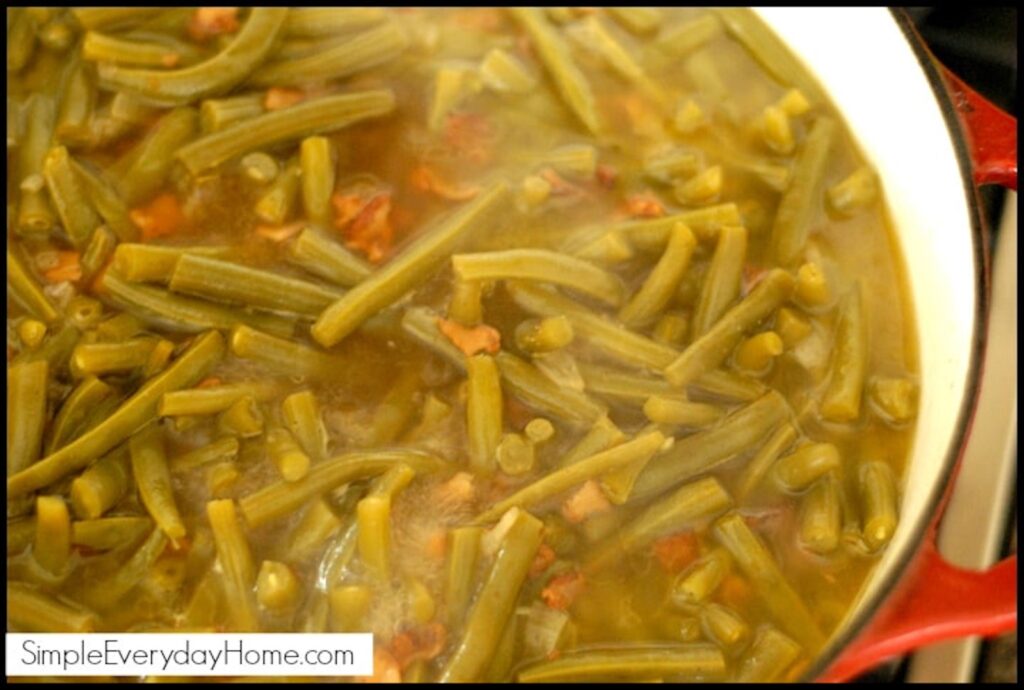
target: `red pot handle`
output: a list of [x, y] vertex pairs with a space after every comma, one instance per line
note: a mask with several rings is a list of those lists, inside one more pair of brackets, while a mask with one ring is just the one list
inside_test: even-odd
[[[850, 679], [889, 658], [935, 642], [972, 635], [990, 636], [1016, 629], [1017, 620], [1017, 560], [1015, 554], [985, 571], [964, 570], [947, 563], [936, 550], [934, 524], [911, 571], [882, 611], [819, 679], [826, 682], [837, 682]], [[999, 184], [1017, 190], [1017, 136], [1016, 119], [998, 108], [969, 87], [949, 70], [941, 68], [960, 118], [970, 149], [975, 184]]]

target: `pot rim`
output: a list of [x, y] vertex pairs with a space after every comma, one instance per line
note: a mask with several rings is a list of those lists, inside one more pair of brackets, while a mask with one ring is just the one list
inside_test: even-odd
[[975, 301], [973, 315], [971, 346], [965, 391], [958, 410], [955, 432], [947, 451], [937, 480], [929, 489], [924, 509], [911, 527], [911, 537], [891, 569], [882, 576], [881, 585], [872, 596], [863, 600], [840, 634], [832, 638], [802, 674], [801, 681], [808, 681], [820, 677], [868, 627], [879, 611], [900, 587], [912, 584], [905, 580], [929, 532], [937, 522], [948, 498], [955, 472], [966, 445], [981, 386], [981, 374], [987, 336], [988, 291], [987, 278], [987, 236], [981, 213], [977, 187], [973, 180], [971, 154], [953, 97], [941, 75], [939, 63], [930, 52], [905, 11], [899, 8], [890, 8], [890, 14], [905, 38], [926, 78], [941, 112], [955, 152], [968, 208], [975, 273]]

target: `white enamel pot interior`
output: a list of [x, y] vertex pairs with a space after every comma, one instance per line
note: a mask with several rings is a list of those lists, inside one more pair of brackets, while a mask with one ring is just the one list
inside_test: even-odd
[[878, 171], [905, 264], [915, 312], [920, 356], [921, 390], [917, 427], [905, 476], [899, 529], [846, 617], [810, 673], [816, 676], [882, 607], [920, 545], [944, 493], [965, 437], [974, 397], [979, 341], [979, 318], [982, 300], [980, 250], [970, 177], [962, 163], [964, 150], [933, 87], [936, 77], [929, 74], [893, 12], [878, 8], [768, 8], [756, 10], [817, 79], [842, 115], [861, 150]]

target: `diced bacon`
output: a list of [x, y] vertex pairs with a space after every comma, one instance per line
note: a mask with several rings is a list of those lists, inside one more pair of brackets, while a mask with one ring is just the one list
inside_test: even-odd
[[449, 507], [465, 506], [473, 502], [476, 496], [476, 487], [471, 474], [466, 472], [460, 472], [437, 486], [437, 501]]
[[750, 584], [742, 577], [734, 573], [729, 573], [722, 581], [717, 591], [717, 595], [721, 602], [734, 608], [741, 608], [746, 605], [750, 598], [752, 593]]
[[663, 569], [670, 573], [677, 573], [682, 571], [699, 556], [699, 544], [696, 535], [692, 532], [681, 532], [661, 538], [654, 542], [652, 549], [655, 557]]
[[185, 216], [177, 196], [172, 193], [162, 193], [152, 199], [149, 203], [144, 206], [133, 209], [129, 212], [130, 219], [141, 231], [142, 239], [147, 240], [171, 235], [179, 231], [185, 224]]
[[200, 389], [205, 388], [214, 387], [222, 385], [223, 380], [218, 377], [214, 376], [208, 376], [199, 382], [195, 387]]
[[567, 181], [552, 168], [548, 167], [540, 171], [538, 175], [551, 185], [551, 194], [555, 196], [565, 196], [576, 195], [580, 193], [580, 189], [575, 185]]
[[577, 524], [584, 521], [590, 516], [604, 512], [610, 509], [611, 505], [596, 480], [588, 480], [563, 503], [561, 510], [563, 517], [572, 524]]
[[411, 180], [414, 187], [420, 191], [429, 192], [447, 200], [460, 201], [472, 199], [480, 192], [480, 187], [476, 185], [471, 185], [460, 187], [445, 180], [433, 169], [425, 165], [418, 165], [411, 173]]
[[569, 609], [575, 600], [583, 591], [585, 584], [584, 576], [580, 572], [571, 571], [552, 578], [541, 592], [541, 597], [547, 606], [554, 609], [564, 611]]
[[438, 529], [429, 534], [424, 541], [423, 554], [434, 561], [441, 561], [444, 559], [447, 545], [447, 535], [444, 530]]
[[442, 333], [462, 352], [467, 356], [472, 356], [481, 352], [495, 354], [500, 350], [501, 342], [500, 333], [492, 327], [485, 324], [481, 324], [473, 327], [466, 327], [454, 321], [438, 317], [438, 326]]
[[300, 232], [304, 228], [304, 223], [293, 223], [282, 226], [270, 226], [260, 225], [255, 228], [255, 232], [260, 236], [275, 242], [283, 242], [291, 238]]
[[419, 661], [429, 661], [434, 659], [444, 650], [447, 639], [447, 628], [439, 622], [432, 622], [425, 625], [401, 632], [394, 637], [390, 645], [391, 654], [401, 670], [405, 670], [410, 664]]
[[529, 570], [529, 577], [534, 578], [539, 576], [545, 572], [556, 560], [556, 555], [553, 549], [545, 543], [542, 543], [539, 548]]
[[618, 177], [618, 171], [612, 166], [608, 164], [602, 163], [597, 165], [595, 172], [595, 176], [599, 184], [606, 189], [611, 189], [615, 187]]
[[187, 30], [190, 37], [197, 42], [204, 42], [220, 35], [237, 32], [239, 28], [238, 18], [239, 8], [235, 7], [202, 7], [196, 9], [190, 19]]
[[495, 138], [493, 127], [485, 116], [474, 113], [449, 113], [446, 118], [444, 128], [444, 141], [455, 155], [475, 163], [483, 164], [489, 162], [493, 157], [493, 146]]
[[82, 276], [82, 268], [80, 262], [80, 254], [76, 251], [60, 251], [56, 253], [56, 263], [43, 272], [43, 276], [46, 281], [53, 284], [64, 282], [74, 282], [80, 280]]
[[665, 208], [658, 198], [651, 191], [630, 195], [626, 200], [626, 211], [630, 216], [642, 218], [657, 218], [665, 215]]
[[306, 94], [299, 89], [283, 87], [271, 87], [266, 92], [264, 99], [264, 108], [269, 111], [273, 111], [283, 109], [298, 104], [305, 100]]
[[[332, 198], [335, 214], [335, 227], [342, 231], [348, 247], [362, 251], [372, 263], [378, 263], [391, 253], [394, 233], [389, 217], [391, 209], [391, 195], [387, 192], [379, 192], [367, 200], [360, 196], [348, 194], [335, 194]], [[351, 217], [357, 201], [361, 204], [358, 211]]]

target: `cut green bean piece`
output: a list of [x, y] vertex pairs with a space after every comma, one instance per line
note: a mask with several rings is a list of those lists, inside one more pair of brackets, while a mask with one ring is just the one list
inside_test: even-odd
[[509, 509], [515, 507], [525, 508], [545, 500], [586, 481], [616, 470], [654, 455], [664, 443], [665, 438], [659, 431], [650, 431], [631, 440], [563, 467], [524, 487], [497, 503], [476, 518], [475, 523], [489, 522], [499, 517]]
[[368, 433], [370, 443], [377, 446], [385, 446], [394, 442], [406, 428], [414, 414], [417, 402], [416, 395], [422, 384], [419, 372], [407, 369], [401, 372], [375, 410]]
[[185, 536], [186, 530], [175, 500], [164, 445], [162, 429], [157, 425], [151, 425], [134, 435], [129, 442], [132, 469], [141, 499], [154, 521], [171, 540], [178, 540]]
[[161, 105], [179, 105], [226, 92], [245, 79], [272, 49], [288, 14], [287, 8], [255, 8], [244, 25], [222, 52], [198, 64], [178, 70], [152, 70], [125, 68], [105, 63], [99, 65], [98, 70], [101, 84], [110, 90], [126, 90], [150, 102]]
[[334, 150], [331, 141], [321, 136], [313, 136], [303, 140], [300, 146], [301, 187], [304, 210], [307, 218], [318, 223], [325, 223], [330, 219], [331, 207], [330, 198], [335, 186], [335, 175], [336, 167]]
[[675, 312], [670, 312], [662, 315], [655, 324], [652, 333], [652, 337], [655, 341], [674, 348], [685, 343], [690, 329], [690, 320], [686, 314]]
[[211, 501], [207, 503], [207, 514], [213, 533], [219, 563], [224, 573], [223, 583], [233, 629], [242, 632], [258, 631], [259, 625], [253, 588], [256, 583], [256, 570], [250, 546], [238, 518], [234, 502], [227, 499]]
[[[689, 265], [696, 244], [696, 240], [691, 230], [684, 224], [677, 224], [673, 228], [665, 251], [638, 291], [619, 313], [619, 319], [628, 326], [635, 327], [648, 324], [668, 305]], [[722, 233], [726, 233], [726, 228], [722, 228]]]
[[223, 434], [233, 434], [243, 438], [252, 438], [263, 434], [264, 420], [263, 414], [252, 396], [243, 396], [237, 400], [217, 417], [217, 430]]
[[625, 440], [625, 436], [619, 428], [605, 415], [596, 420], [588, 432], [578, 441], [576, 445], [563, 456], [559, 464], [562, 467], [573, 465], [583, 459], [599, 453], [619, 444]]
[[37, 34], [39, 24], [36, 18], [23, 8], [12, 17], [12, 10], [8, 8], [7, 59], [7, 70], [12, 73], [17, 72], [24, 68], [31, 60], [35, 51]]
[[384, 116], [392, 112], [395, 106], [395, 95], [389, 90], [374, 90], [312, 99], [291, 107], [262, 114], [224, 127], [199, 138], [178, 151], [177, 157], [193, 176], [249, 151], [265, 149], [283, 143], [344, 128], [366, 119]]
[[182, 56], [163, 45], [156, 43], [123, 39], [115, 36], [106, 35], [96, 31], [87, 31], [83, 37], [81, 49], [82, 57], [89, 61], [146, 67], [156, 67], [169, 68], [177, 66], [181, 62]]
[[239, 499], [239, 506], [250, 527], [256, 527], [269, 521], [287, 516], [315, 496], [326, 493], [345, 483], [382, 474], [396, 464], [405, 463], [417, 471], [435, 472], [445, 467], [445, 462], [432, 455], [412, 450], [354, 452], [338, 456], [313, 466], [306, 477], [296, 482], [278, 482]]
[[841, 306], [833, 351], [830, 381], [820, 404], [821, 415], [826, 419], [835, 422], [851, 422], [859, 418], [868, 362], [868, 338], [867, 321], [862, 303], [862, 294], [859, 282], [855, 284]]
[[775, 259], [783, 266], [791, 265], [800, 257], [809, 235], [814, 212], [819, 208], [822, 180], [833, 140], [837, 137], [838, 127], [835, 121], [822, 115], [814, 122], [797, 156], [790, 183], [779, 204], [772, 229], [772, 246]]
[[174, 472], [184, 472], [208, 465], [234, 460], [238, 455], [240, 445], [238, 439], [232, 436], [228, 436], [214, 441], [208, 444], [172, 458], [170, 462], [170, 470]]
[[273, 383], [257, 381], [220, 385], [186, 390], [174, 391], [164, 394], [161, 398], [158, 409], [158, 415], [165, 416], [208, 415], [223, 412], [240, 399], [248, 396], [260, 401], [267, 401], [275, 396], [277, 388]]
[[343, 523], [342, 519], [338, 517], [325, 499], [321, 499], [314, 502], [309, 506], [288, 536], [288, 546], [286, 552], [286, 561], [295, 562], [302, 560], [326, 544], [329, 539], [342, 527]]
[[726, 672], [726, 662], [720, 650], [711, 644], [691, 643], [647, 648], [613, 649], [596, 649], [565, 654], [552, 661], [545, 661], [530, 666], [518, 672], [517, 681], [525, 683], [608, 682], [633, 682], [656, 681], [665, 678], [679, 679], [691, 682], [723, 680]]
[[34, 93], [28, 98], [24, 107], [25, 133], [17, 151], [16, 181], [18, 185], [19, 201], [16, 227], [20, 235], [41, 236], [48, 234], [57, 220], [41, 184], [25, 185], [31, 180], [42, 181], [43, 164], [52, 142], [56, 116], [56, 106], [52, 97], [39, 93]]
[[587, 79], [574, 62], [568, 47], [561, 37], [549, 23], [538, 8], [509, 8], [509, 11], [530, 37], [533, 46], [565, 103], [591, 133], [597, 134], [600, 129], [599, 117], [595, 99]]
[[169, 283], [171, 291], [232, 303], [239, 303], [252, 308], [312, 315], [318, 314], [328, 305], [338, 298], [338, 293], [315, 284], [236, 264], [193, 254], [182, 254], [179, 258]]
[[218, 99], [208, 99], [201, 102], [200, 109], [200, 123], [203, 134], [208, 134], [216, 132], [244, 120], [248, 120], [264, 113], [264, 95], [260, 93], [254, 93]]
[[513, 433], [507, 433], [502, 436], [500, 441], [497, 445], [495, 453], [497, 464], [504, 473], [511, 476], [517, 476], [527, 474], [533, 470], [536, 462], [535, 448], [531, 442], [521, 434]]
[[789, 415], [789, 408], [784, 398], [776, 392], [772, 391], [761, 398], [734, 412], [713, 428], [677, 440], [671, 448], [652, 459], [637, 481], [633, 494], [633, 498], [643, 498], [659, 494], [683, 481], [708, 471], [736, 455], [748, 449], [769, 433]]
[[828, 189], [827, 196], [832, 209], [843, 215], [852, 215], [873, 203], [879, 197], [879, 185], [877, 176], [869, 166], [862, 166], [840, 182]]
[[286, 317], [269, 314], [254, 314], [238, 309], [175, 294], [161, 289], [130, 283], [123, 280], [112, 271], [105, 271], [100, 282], [108, 293], [113, 303], [147, 323], [172, 331], [188, 333], [195, 333], [210, 329], [229, 330], [241, 324], [250, 325], [276, 335], [291, 336], [295, 329], [294, 321]]
[[517, 347], [529, 353], [543, 353], [557, 350], [570, 344], [574, 335], [571, 322], [564, 315], [542, 319], [528, 319], [517, 325], [515, 332], [515, 339]]
[[580, 259], [548, 250], [532, 249], [514, 249], [505, 251], [468, 254], [459, 254], [452, 257], [452, 265], [457, 276], [464, 280], [490, 280], [515, 279], [554, 283], [596, 298], [613, 306], [620, 304], [624, 293], [624, 286], [616, 276]]
[[689, 427], [703, 427], [713, 425], [725, 415], [719, 407], [703, 403], [697, 403], [655, 395], [647, 399], [643, 406], [644, 415], [653, 423]]
[[589, 16], [580, 22], [570, 25], [565, 32], [582, 47], [601, 57], [608, 67], [622, 78], [636, 86], [637, 90], [661, 106], [667, 105], [668, 98], [663, 89], [651, 79], [630, 52], [620, 43], [607, 24], [596, 16]]
[[325, 460], [327, 455], [328, 435], [324, 425], [319, 404], [314, 394], [308, 390], [292, 394], [285, 398], [282, 404], [282, 412], [286, 425], [304, 451], [312, 460], [319, 462]]
[[335, 45], [330, 45], [309, 55], [267, 63], [256, 68], [247, 83], [259, 87], [279, 87], [344, 78], [392, 60], [401, 54], [408, 45], [408, 39], [403, 31], [394, 22], [387, 22], [379, 26], [349, 37]]
[[112, 266], [121, 278], [134, 282], [166, 282], [170, 280], [179, 258], [186, 254], [194, 254], [212, 257], [223, 257], [228, 253], [225, 248], [213, 246], [166, 246], [131, 243], [122, 243], [116, 248]]
[[146, 578], [154, 564], [167, 547], [167, 538], [161, 530], [153, 529], [149, 535], [127, 560], [109, 577], [85, 584], [81, 595], [84, 602], [93, 608], [106, 611], [112, 608]]
[[65, 232], [76, 247], [82, 247], [87, 244], [93, 231], [100, 222], [99, 217], [88, 198], [71, 165], [71, 159], [66, 148], [61, 145], [51, 148], [43, 163], [43, 173], [51, 199], [58, 214]]
[[762, 541], [750, 528], [740, 514], [733, 512], [718, 520], [714, 525], [712, 531], [719, 543], [728, 550], [741, 570], [754, 586], [762, 601], [775, 619], [775, 623], [810, 651], [815, 652], [823, 645], [825, 638], [811, 614], [798, 594], [788, 582], [768, 549]]
[[897, 489], [892, 470], [888, 464], [872, 460], [861, 465], [858, 476], [863, 508], [862, 514], [863, 538], [868, 547], [873, 551], [877, 551], [887, 545], [895, 532], [898, 520], [897, 497]]
[[524, 511], [518, 511], [504, 539], [487, 576], [467, 616], [461, 637], [441, 674], [440, 682], [469, 682], [480, 679], [489, 666], [506, 625], [512, 617], [515, 603], [541, 542], [543, 523]]
[[310, 463], [310, 458], [299, 446], [294, 437], [287, 429], [279, 428], [273, 428], [268, 431], [266, 441], [269, 454], [281, 477], [287, 481], [298, 481], [308, 474]]
[[826, 555], [834, 551], [839, 545], [842, 526], [842, 509], [839, 492], [843, 490], [835, 473], [829, 473], [813, 484], [801, 501], [799, 534], [800, 542], [805, 548], [815, 553]]
[[292, 570], [283, 563], [272, 561], [263, 561], [257, 576], [256, 586], [257, 600], [261, 607], [272, 612], [286, 612], [296, 606], [301, 595], [301, 584]]
[[104, 173], [76, 160], [72, 160], [72, 166], [84, 191], [103, 220], [122, 242], [131, 242], [138, 238], [138, 230], [130, 218], [127, 205], [121, 197], [114, 184], [108, 179]]
[[[115, 395], [114, 389], [94, 376], [89, 376], [84, 379], [70, 394], [61, 406], [54, 420], [46, 446], [46, 453], [50, 454], [80, 435], [90, 415], [101, 402]], [[9, 424], [11, 430], [18, 428]], [[11, 456], [9, 448], [8, 453], [9, 460]]]
[[71, 542], [76, 545], [99, 551], [109, 550], [131, 545], [136, 543], [153, 528], [153, 523], [149, 518], [125, 516], [96, 519], [80, 520], [72, 523]]
[[118, 241], [117, 235], [105, 225], [100, 225], [94, 231], [90, 240], [81, 257], [82, 280], [84, 284], [90, 284], [102, 268], [104, 268], [112, 256]]
[[373, 270], [366, 261], [351, 252], [339, 243], [327, 237], [326, 234], [313, 228], [306, 228], [289, 244], [286, 255], [287, 260], [317, 276], [343, 287], [352, 287], [368, 277]]
[[663, 380], [626, 372], [601, 366], [583, 363], [578, 363], [578, 368], [584, 380], [585, 388], [588, 392], [617, 403], [638, 407], [642, 406], [647, 399], [653, 396], [676, 397], [684, 397]]
[[675, 59], [683, 58], [695, 52], [721, 33], [722, 25], [716, 16], [706, 13], [697, 18], [664, 30], [654, 43], [654, 47], [668, 56]]
[[9, 366], [7, 375], [7, 476], [12, 477], [34, 465], [40, 457], [44, 428], [47, 421], [47, 392], [50, 368], [46, 361], [35, 361]]
[[723, 226], [720, 230], [717, 244], [710, 266], [704, 278], [704, 282], [694, 314], [692, 329], [694, 340], [707, 332], [720, 319], [722, 315], [740, 294], [742, 272], [747, 250], [747, 230], [741, 226]]
[[426, 230], [403, 251], [324, 311], [310, 331], [316, 341], [325, 347], [330, 347], [343, 339], [367, 319], [393, 303], [408, 291], [427, 279], [459, 245], [461, 241], [483, 227], [498, 221], [508, 205], [511, 195], [507, 184], [499, 182]]
[[7, 280], [8, 292], [32, 314], [47, 324], [56, 323], [61, 317], [60, 313], [43, 291], [22, 260], [9, 244], [7, 251]]
[[702, 603], [712, 595], [730, 570], [731, 566], [731, 559], [727, 551], [721, 548], [716, 548], [684, 571], [675, 581], [670, 592], [670, 599], [673, 604], [685, 610], [689, 607]]
[[72, 372], [82, 375], [102, 376], [106, 374], [131, 371], [143, 367], [149, 360], [158, 341], [154, 338], [139, 338], [120, 343], [111, 343], [79, 344], [72, 353], [71, 366]]
[[71, 13], [82, 27], [87, 30], [121, 28], [131, 25], [141, 23], [165, 11], [163, 7], [134, 7], [130, 8], [73, 8]]
[[484, 353], [467, 358], [467, 431], [469, 442], [469, 466], [476, 474], [487, 475], [492, 474], [495, 467], [497, 446], [501, 438], [503, 401], [499, 370], [492, 357]]
[[95, 613], [78, 604], [72, 604], [64, 600], [37, 590], [23, 583], [15, 582], [7, 582], [7, 611], [9, 623], [14, 630], [30, 632], [55, 633], [83, 633], [92, 632], [96, 627], [98, 621]]
[[800, 645], [771, 626], [764, 626], [757, 634], [749, 650], [741, 662], [736, 674], [735, 681], [749, 683], [768, 683], [786, 680], [785, 673], [801, 656], [803, 651]]
[[605, 11], [624, 27], [634, 33], [644, 35], [657, 31], [663, 22], [661, 10], [657, 8], [635, 7], [607, 7]]
[[549, 414], [572, 423], [590, 423], [604, 414], [606, 410], [583, 393], [573, 389], [560, 386], [531, 364], [503, 350], [495, 358], [509, 392], [515, 395], [528, 405], [543, 413]]
[[488, 88], [499, 93], [510, 93], [515, 94], [526, 93], [533, 89], [536, 84], [536, 79], [519, 60], [504, 50], [497, 48], [490, 50], [481, 62], [479, 69], [479, 73], [484, 85]]
[[126, 204], [134, 205], [146, 200], [163, 187], [168, 178], [176, 153], [189, 142], [193, 140], [198, 130], [198, 117], [194, 108], [178, 108], [163, 116], [152, 131], [116, 165], [119, 170], [118, 187]]
[[689, 347], [664, 369], [665, 378], [674, 386], [681, 387], [695, 380], [704, 372], [715, 369], [725, 360], [741, 337], [769, 316], [791, 293], [794, 282], [790, 274], [780, 269], [772, 269], [744, 299], [730, 309], [705, 333], [692, 343]]
[[96, 100], [96, 88], [92, 73], [85, 64], [78, 60], [72, 60], [68, 66], [68, 70], [65, 74], [55, 128], [56, 137], [62, 143], [72, 145], [82, 140], [83, 134], [88, 131], [88, 123], [93, 114]]
[[480, 541], [484, 528], [476, 526], [454, 528], [449, 532], [448, 545], [448, 554], [445, 585], [445, 603], [448, 629], [453, 631], [460, 629], [467, 612], [476, 583], [477, 566], [480, 552]]
[[128, 491], [131, 481], [127, 446], [122, 446], [93, 464], [71, 483], [70, 498], [75, 515], [79, 518], [91, 520], [99, 518], [122, 499]]
[[51, 576], [62, 577], [67, 574], [71, 553], [71, 524], [69, 511], [65, 500], [59, 496], [38, 496], [36, 500], [35, 515], [36, 532], [32, 552], [34, 562]]
[[510, 283], [508, 288], [516, 304], [527, 311], [538, 316], [549, 317], [565, 316], [572, 324], [575, 334], [599, 351], [624, 362], [661, 370], [679, 356], [678, 351], [631, 331], [617, 321], [594, 313], [574, 301], [545, 288], [523, 283]]
[[586, 561], [584, 567], [587, 572], [598, 572], [623, 555], [641, 550], [659, 538], [692, 526], [698, 522], [713, 518], [731, 507], [734, 502], [716, 478], [709, 477], [682, 486], [669, 495], [649, 505], [637, 516], [604, 541]]
[[778, 460], [774, 465], [774, 474], [777, 481], [785, 490], [794, 492], [804, 490], [821, 477], [830, 472], [839, 471], [842, 465], [838, 449], [832, 443], [815, 443], [801, 447], [791, 454]]
[[8, 498], [14, 498], [43, 487], [82, 467], [120, 443], [155, 417], [160, 398], [166, 392], [192, 386], [204, 377], [224, 354], [223, 338], [216, 332], [209, 332], [200, 336], [165, 370], [149, 380], [111, 415], [87, 433], [28, 468], [10, 477], [7, 486]]
[[376, 25], [387, 20], [387, 10], [379, 7], [362, 8], [350, 7], [323, 8], [294, 8], [289, 12], [284, 25], [284, 32], [287, 37], [320, 38], [332, 37], [343, 33]]
[[768, 390], [766, 386], [758, 380], [739, 374], [723, 370], [705, 372], [689, 385], [692, 393], [732, 401], [749, 402], [762, 396]]
[[793, 444], [797, 437], [797, 429], [789, 422], [782, 424], [764, 443], [739, 476], [734, 493], [738, 502], [743, 502], [756, 489], [783, 452]]
[[703, 607], [700, 614], [701, 624], [707, 638], [711, 640], [728, 653], [732, 653], [742, 648], [748, 641], [751, 634], [750, 627], [734, 610], [720, 604], [712, 603]]
[[41, 347], [33, 351], [22, 352], [11, 364], [16, 365], [37, 361], [45, 361], [49, 366], [51, 371], [61, 370], [67, 363], [82, 334], [71, 322], [66, 322], [55, 331], [51, 333], [44, 341]]
[[918, 390], [916, 383], [909, 379], [901, 378], [873, 377], [868, 386], [869, 396], [875, 412], [888, 423], [898, 425], [904, 424], [911, 420], [916, 414]]

